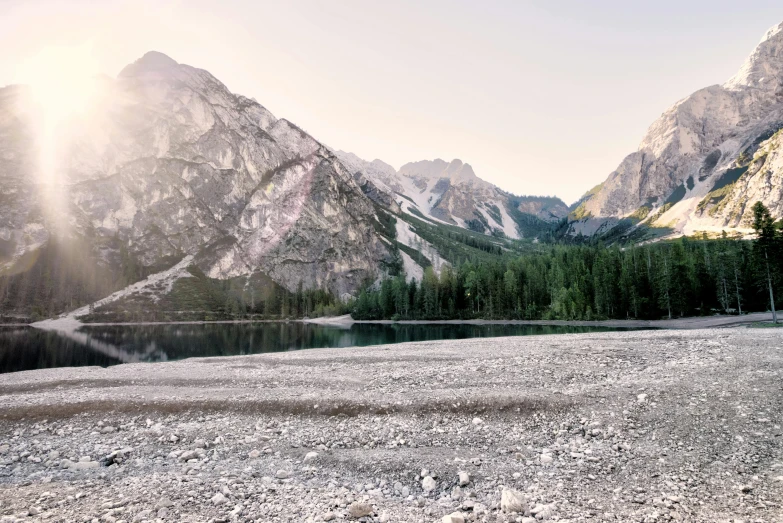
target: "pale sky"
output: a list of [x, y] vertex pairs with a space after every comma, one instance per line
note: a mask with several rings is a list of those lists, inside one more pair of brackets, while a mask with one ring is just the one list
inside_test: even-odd
[[256, 99], [278, 117], [286, 117], [329, 146], [353, 152], [366, 159], [380, 158], [398, 168], [404, 163], [424, 159], [460, 159], [471, 164], [479, 176], [515, 194], [557, 195], [569, 203], [607, 177], [625, 155], [635, 150], [649, 125], [670, 105], [700, 88], [723, 82], [735, 73], [767, 29], [783, 20], [781, 1], [756, 0], [752, 5], [733, 0], [640, 2], [624, 0], [441, 1], [437, 0], [290, 0], [275, 2], [259, 0], [103, 1], [0, 0], [0, 86], [15, 82], [20, 67], [45, 48], [55, 46], [89, 46], [97, 69], [112, 76], [149, 50], [161, 51], [179, 62], [208, 70], [233, 91]]

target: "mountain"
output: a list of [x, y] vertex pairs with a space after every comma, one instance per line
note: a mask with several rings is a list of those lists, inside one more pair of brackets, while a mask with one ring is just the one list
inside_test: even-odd
[[361, 186], [331, 151], [293, 123], [279, 119], [255, 101], [233, 93], [208, 72], [182, 64], [153, 51], [125, 68], [116, 79], [101, 79], [101, 105], [75, 119], [60, 136], [53, 162], [40, 162], [42, 142], [36, 126], [29, 88], [14, 85], [0, 90], [0, 244], [0, 276], [22, 273], [42, 257], [38, 254], [46, 245], [79, 244], [94, 254], [98, 265], [116, 273], [120, 264], [165, 269], [188, 255], [208, 278], [227, 279], [263, 273], [287, 289], [323, 287], [338, 295], [354, 292], [364, 280], [382, 276], [385, 265], [394, 261], [394, 252], [377, 232], [375, 203], [364, 193], [374, 193], [372, 185]]
[[517, 196], [507, 193], [478, 177], [471, 166], [458, 159], [447, 162], [440, 159], [418, 161], [405, 164], [397, 171], [391, 166], [378, 159], [368, 162], [349, 152], [335, 151], [341, 162], [357, 175], [372, 181], [376, 187], [394, 196], [401, 210], [432, 222], [453, 225], [487, 235], [501, 235], [513, 239], [535, 236], [550, 229], [552, 224], [567, 216], [569, 210], [561, 200], [551, 197]]
[[725, 229], [748, 232], [752, 218], [751, 207], [757, 200], [765, 203], [776, 217], [783, 217], [783, 166], [780, 150], [783, 121], [783, 22], [768, 31], [736, 75], [723, 84], [704, 88], [673, 105], [649, 128], [637, 151], [627, 156], [605, 182], [585, 195], [570, 215], [570, 233], [597, 234], [641, 239], [674, 234], [715, 233]]

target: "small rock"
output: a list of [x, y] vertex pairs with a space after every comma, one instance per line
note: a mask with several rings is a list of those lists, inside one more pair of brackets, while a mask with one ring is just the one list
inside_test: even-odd
[[255, 449], [249, 452], [248, 457], [251, 459], [255, 459], [259, 457], [260, 457], [261, 453], [259, 450]]
[[531, 509], [531, 513], [539, 520], [546, 520], [551, 519], [555, 512], [555, 505], [554, 503], [546, 505], [538, 503], [535, 507]]
[[462, 471], [461, 470], [458, 474], [459, 484], [460, 487], [464, 487], [468, 485], [470, 482], [470, 477], [469, 473]]
[[482, 419], [477, 417], [475, 418], [473, 418], [472, 423], [475, 425], [480, 425], [484, 423]]
[[430, 476], [426, 476], [422, 481], [422, 487], [425, 493], [429, 493], [433, 491], [437, 488], [437, 482]]
[[501, 511], [512, 513], [524, 512], [526, 504], [526, 500], [524, 495], [517, 491], [509, 489], [503, 489], [501, 496]]
[[291, 473], [282, 469], [281, 469], [276, 472], [275, 477], [278, 479], [287, 479], [291, 477]]
[[221, 493], [216, 493], [211, 499], [212, 504], [215, 505], [220, 505], [224, 504], [228, 501], [226, 497]]
[[304, 464], [312, 461], [318, 458], [319, 454], [316, 452], [308, 452], [305, 456], [303, 460]]
[[357, 501], [352, 503], [348, 508], [348, 513], [350, 517], [358, 519], [359, 518], [371, 515], [373, 512], [372, 506], [366, 503], [362, 503]]
[[156, 503], [155, 508], [157, 510], [163, 508], [167, 508], [173, 506], [173, 503], [169, 498], [166, 497], [162, 498]]
[[85, 470], [94, 469], [99, 467], [99, 463], [92, 461], [88, 462], [84, 461], [79, 461], [81, 462], [73, 463], [70, 467], [71, 470]]
[[540, 462], [543, 464], [551, 464], [553, 461], [553, 457], [549, 454], [542, 454], [540, 457]]
[[449, 515], [443, 516], [442, 523], [465, 523], [465, 519], [461, 512], [455, 512]]
[[328, 512], [322, 515], [323, 522], [324, 521], [330, 521], [334, 520], [336, 516], [335, 516], [334, 512]]
[[133, 523], [137, 523], [144, 520], [149, 519], [150, 519], [152, 515], [152, 511], [148, 509], [146, 509], [139, 512], [139, 513], [135, 515], [132, 521]]

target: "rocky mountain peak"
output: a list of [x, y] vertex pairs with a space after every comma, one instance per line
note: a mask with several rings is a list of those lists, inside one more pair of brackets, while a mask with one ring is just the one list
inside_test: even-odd
[[774, 91], [778, 91], [783, 85], [783, 22], [767, 30], [761, 41], [747, 59], [736, 75], [723, 85], [728, 89], [740, 89], [744, 87], [751, 87]]
[[720, 232], [726, 228], [746, 232], [750, 230], [752, 202], [761, 201], [773, 210], [777, 209], [780, 197], [777, 182], [779, 172], [773, 151], [777, 142], [771, 140], [783, 127], [783, 22], [769, 30], [736, 74], [723, 85], [715, 85], [699, 90], [670, 107], [651, 125], [637, 150], [626, 157], [604, 183], [592, 190], [573, 211], [571, 229], [573, 233], [625, 235], [643, 239], [647, 229], [654, 236]]
[[133, 63], [123, 68], [119, 75], [121, 77], [127, 77], [138, 76], [150, 71], [161, 72], [171, 69], [180, 64], [168, 56], [158, 51], [149, 51]]
[[399, 171], [402, 175], [410, 177], [418, 177], [428, 179], [438, 179], [445, 178], [454, 183], [471, 182], [481, 182], [486, 183], [477, 176], [470, 165], [458, 159], [453, 159], [450, 163], [438, 158], [434, 160], [425, 160], [408, 163], [402, 166]]
[[63, 205], [50, 215], [32, 212], [46, 206], [45, 194], [37, 188], [33, 162], [22, 162], [37, 147], [17, 104], [0, 93], [0, 137], [14, 137], [0, 140], [0, 157], [20, 160], [0, 162], [0, 195], [15, 194], [13, 205], [0, 205], [0, 272], [16, 270], [16, 262], [50, 242], [58, 223], [69, 223], [68, 234], [95, 247], [108, 245], [100, 256], [108, 271], [115, 269], [123, 251], [144, 267], [164, 268], [188, 256], [208, 278], [251, 278], [261, 274], [288, 289], [324, 287], [339, 295], [353, 293], [365, 278], [375, 279], [392, 255], [374, 228], [375, 212], [367, 193], [373, 194], [372, 187], [360, 187], [342, 164], [313, 137], [286, 119], [278, 119], [258, 103], [235, 93], [206, 71], [180, 63], [159, 52], [149, 52], [129, 66], [109, 86], [106, 107], [85, 124], [70, 129], [68, 141], [61, 145], [57, 160], [63, 167]]

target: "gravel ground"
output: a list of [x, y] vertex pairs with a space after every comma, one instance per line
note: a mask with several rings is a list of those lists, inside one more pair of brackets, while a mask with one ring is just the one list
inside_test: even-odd
[[650, 331], [444, 341], [346, 349], [330, 349], [164, 363], [42, 370], [0, 375], [0, 521], [194, 522], [269, 521], [459, 522], [618, 521], [783, 522], [783, 332], [779, 329], [725, 329], [682, 331]]

